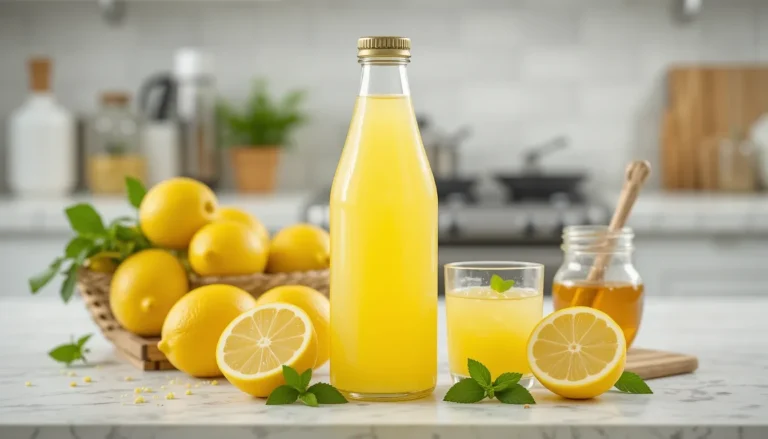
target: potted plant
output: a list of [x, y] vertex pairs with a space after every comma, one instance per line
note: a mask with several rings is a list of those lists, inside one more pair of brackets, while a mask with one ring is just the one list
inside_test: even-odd
[[289, 144], [289, 138], [293, 131], [307, 120], [300, 107], [305, 97], [304, 90], [291, 90], [278, 102], [267, 91], [266, 83], [260, 80], [255, 83], [247, 102], [240, 110], [229, 103], [222, 101], [219, 105], [219, 116], [223, 145], [229, 148], [237, 189], [242, 192], [269, 192], [274, 190], [280, 151]]

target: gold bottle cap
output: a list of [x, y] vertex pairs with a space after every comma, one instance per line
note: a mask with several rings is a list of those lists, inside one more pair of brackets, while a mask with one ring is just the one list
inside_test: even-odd
[[410, 58], [410, 49], [411, 47], [409, 38], [392, 36], [373, 36], [369, 37], [363, 37], [358, 40], [358, 58], [374, 58], [378, 57], [393, 58]]

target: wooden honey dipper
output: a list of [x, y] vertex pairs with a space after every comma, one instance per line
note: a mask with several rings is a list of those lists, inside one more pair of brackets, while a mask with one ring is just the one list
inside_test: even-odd
[[[611, 257], [611, 251], [615, 241], [611, 236], [622, 230], [641, 189], [651, 171], [650, 164], [646, 161], [633, 161], [626, 168], [624, 184], [615, 210], [607, 230], [605, 240], [596, 247], [601, 249], [601, 253], [597, 255], [586, 280], [587, 284], [592, 285], [602, 280]], [[595, 299], [594, 290], [586, 288], [578, 288], [574, 295], [570, 306], [593, 306]]]

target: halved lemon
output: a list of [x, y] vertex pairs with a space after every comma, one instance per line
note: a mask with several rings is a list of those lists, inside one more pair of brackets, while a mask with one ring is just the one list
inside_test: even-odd
[[266, 397], [276, 388], [285, 383], [282, 373], [282, 365], [291, 366], [300, 373], [314, 366], [317, 355], [317, 339], [309, 316], [301, 309], [293, 305], [282, 303], [271, 303], [254, 308], [236, 317], [227, 327], [222, 334], [217, 345], [216, 358], [219, 369], [230, 382], [242, 391], [257, 397]]
[[609, 390], [618, 380], [624, 369], [626, 358], [626, 342], [621, 328], [606, 314], [601, 311], [586, 307], [571, 307], [554, 312], [542, 320], [532, 332], [528, 342], [528, 358], [533, 374], [547, 389], [563, 397], [575, 399], [585, 399], [595, 397]]

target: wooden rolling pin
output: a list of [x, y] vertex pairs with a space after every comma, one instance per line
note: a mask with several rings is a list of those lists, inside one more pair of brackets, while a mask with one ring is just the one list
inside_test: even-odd
[[[634, 161], [627, 166], [622, 190], [615, 210], [607, 231], [605, 240], [596, 246], [602, 251], [597, 256], [586, 280], [587, 285], [594, 285], [603, 280], [605, 271], [610, 261], [612, 249], [615, 243], [615, 238], [610, 238], [623, 228], [641, 189], [650, 174], [650, 164], [646, 161]], [[593, 306], [596, 294], [594, 288], [581, 288], [576, 290], [570, 306]]]

